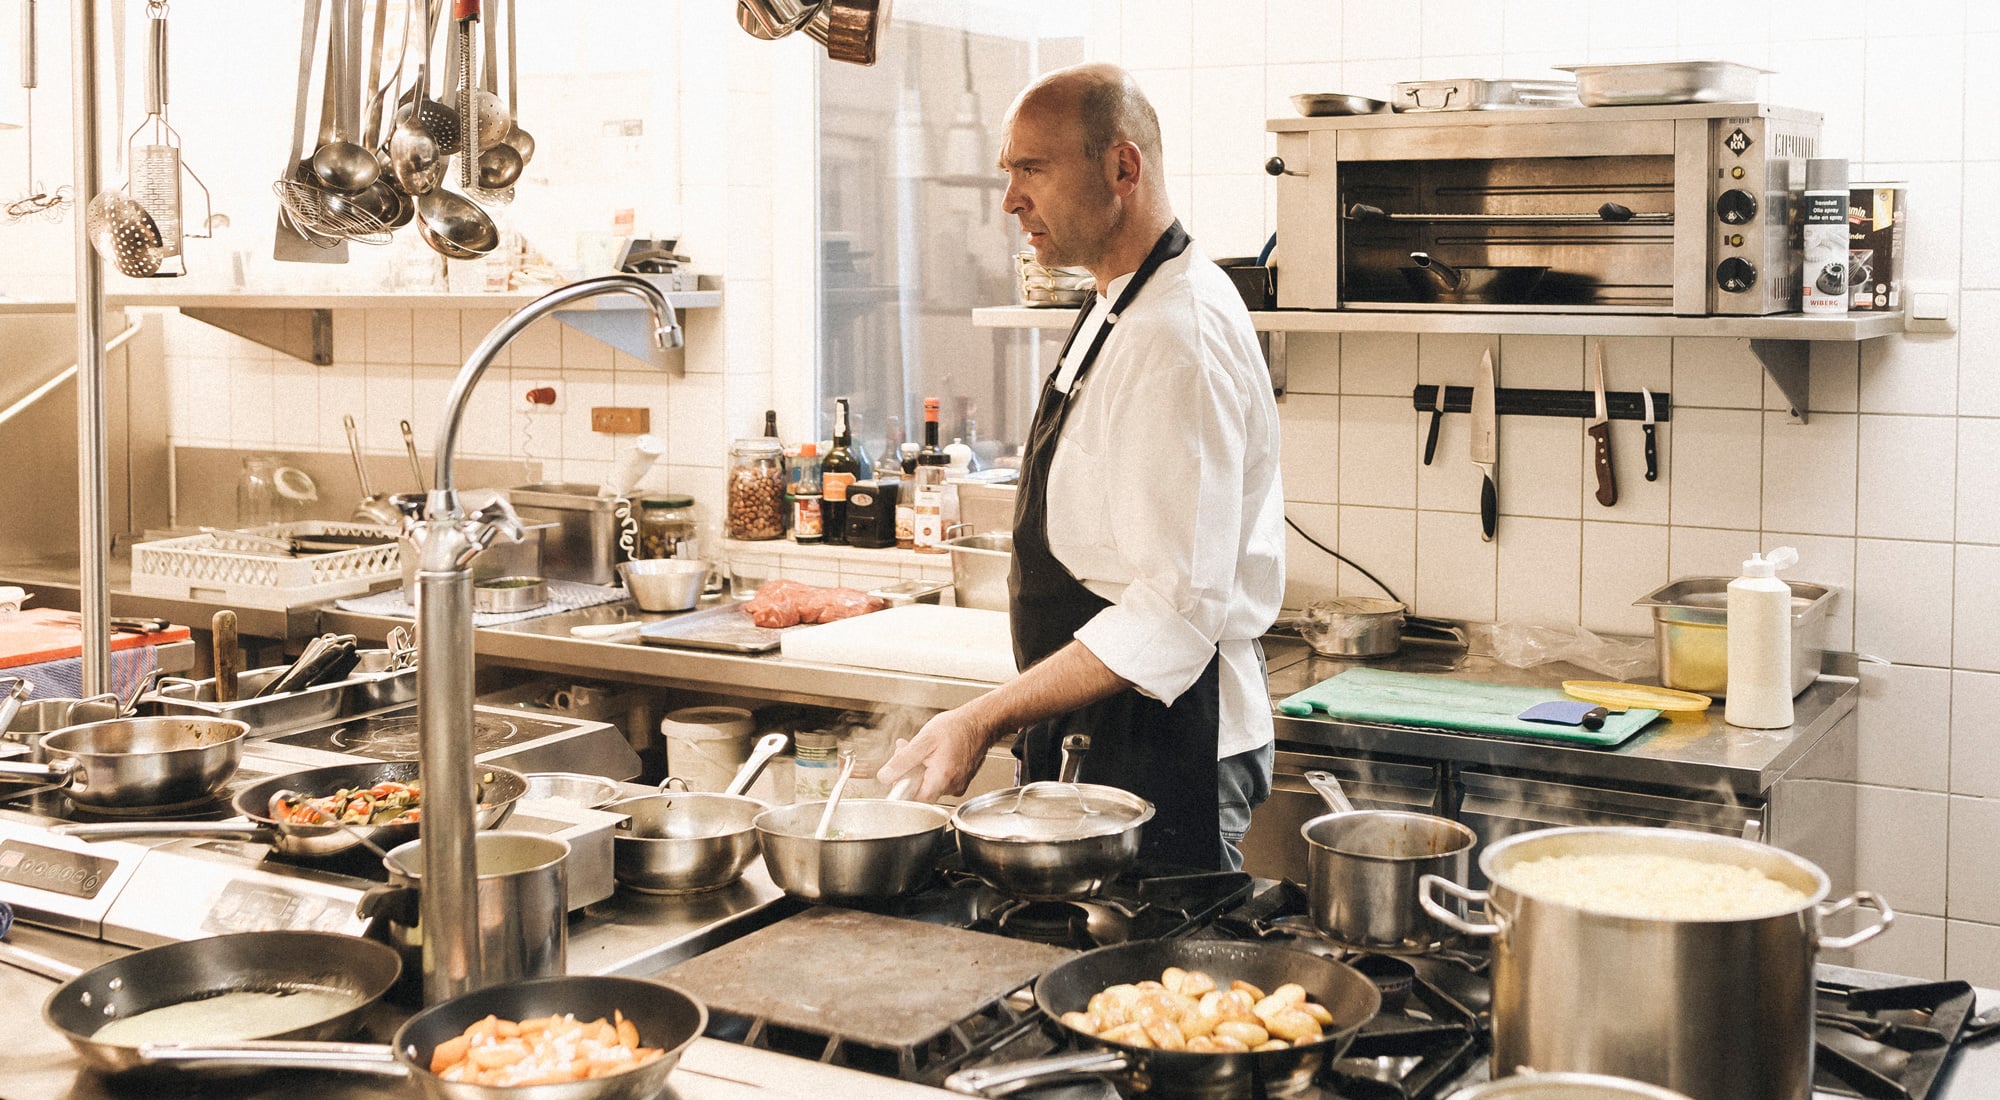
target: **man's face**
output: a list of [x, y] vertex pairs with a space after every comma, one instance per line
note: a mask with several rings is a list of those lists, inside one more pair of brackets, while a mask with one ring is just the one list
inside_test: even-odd
[[1033, 103], [1024, 104], [1008, 121], [999, 163], [1010, 179], [1003, 200], [1003, 211], [1017, 218], [1038, 261], [1047, 266], [1088, 267], [1105, 255], [1116, 226], [1120, 206], [1101, 162], [1085, 158], [1081, 129]]

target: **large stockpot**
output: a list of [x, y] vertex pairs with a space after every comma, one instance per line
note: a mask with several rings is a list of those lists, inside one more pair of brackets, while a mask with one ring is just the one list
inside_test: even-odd
[[934, 872], [951, 814], [943, 807], [927, 803], [885, 799], [843, 799], [835, 810], [830, 833], [822, 839], [814, 835], [826, 803], [822, 800], [777, 807], [760, 813], [755, 821], [770, 879], [787, 893], [812, 901], [887, 898], [908, 892]]
[[[1292, 1095], [1309, 1086], [1317, 1072], [1346, 1049], [1360, 1028], [1376, 1015], [1382, 999], [1374, 983], [1348, 965], [1275, 944], [1212, 940], [1162, 939], [1130, 942], [1088, 951], [1058, 965], [1035, 982], [1035, 1004], [1083, 1053], [961, 1071], [946, 1080], [947, 1089], [975, 1095], [1000, 1096], [1041, 1081], [1080, 1074], [1113, 1075], [1131, 1089], [1155, 1097], [1242, 1098]], [[1231, 980], [1244, 980], [1268, 991], [1294, 982], [1334, 1017], [1321, 1040], [1278, 1050], [1235, 1053], [1207, 1053], [1153, 1049], [1105, 1040], [1061, 1021], [1063, 1013], [1084, 1010], [1092, 996], [1114, 984], [1157, 981], [1168, 966], [1205, 972], [1226, 990]]]
[[[1492, 885], [1488, 892], [1471, 891], [1438, 876], [1424, 876], [1421, 900], [1430, 915], [1463, 933], [1493, 937], [1492, 1063], [1496, 1071], [1575, 1071], [1627, 1077], [1681, 1091], [1696, 1100], [1807, 1100], [1812, 1091], [1814, 1036], [1814, 957], [1819, 949], [1846, 949], [1876, 936], [1895, 919], [1886, 902], [1869, 892], [1859, 892], [1829, 905], [1829, 879], [1815, 864], [1788, 852], [1752, 841], [1684, 830], [1634, 827], [1571, 827], [1519, 834], [1486, 848], [1478, 863]], [[1510, 886], [1510, 870], [1525, 862], [1559, 855], [1658, 855], [1749, 868], [1797, 890], [1806, 900], [1794, 908], [1757, 918], [1701, 920], [1615, 916], [1524, 893]], [[1879, 920], [1845, 937], [1823, 937], [1818, 930], [1823, 918], [1861, 906], [1876, 909]], [[1470, 923], [1438, 902], [1440, 892], [1485, 905], [1492, 923]]]
[[[660, 1096], [685, 1050], [706, 1029], [707, 1011], [698, 1000], [656, 981], [622, 977], [581, 975], [544, 978], [487, 987], [424, 1009], [400, 1026], [389, 1046], [345, 1043], [251, 1043], [205, 1046], [147, 1046], [140, 1050], [153, 1064], [245, 1066], [257, 1068], [332, 1069], [415, 1081], [429, 1100], [648, 1100]], [[585, 1021], [621, 1013], [636, 1025], [642, 1045], [663, 1049], [663, 1056], [643, 1066], [606, 1077], [557, 1083], [513, 1086], [486, 1086], [446, 1080], [430, 1070], [434, 1050], [489, 1015], [515, 1021], [567, 1013]]]
[[1331, 773], [1308, 772], [1306, 777], [1336, 811], [1310, 820], [1300, 828], [1308, 847], [1308, 890], [1311, 920], [1320, 931], [1342, 946], [1369, 951], [1414, 952], [1432, 950], [1441, 944], [1446, 931], [1419, 903], [1420, 881], [1431, 874], [1462, 884], [1466, 880], [1470, 853], [1478, 839], [1470, 828], [1450, 819], [1405, 811], [1359, 810], [1346, 801]]
[[[493, 831], [475, 836], [479, 971], [490, 982], [560, 975], [566, 971], [567, 923], [566, 863], [571, 847], [561, 838], [534, 833]], [[408, 975], [420, 969], [423, 939], [418, 906], [425, 864], [422, 840], [413, 840], [390, 850], [382, 860], [389, 882], [368, 890], [356, 905], [357, 914], [374, 920], [369, 933], [386, 941], [402, 955]]]
[[175, 717], [123, 718], [69, 727], [42, 736], [39, 750], [46, 764], [0, 763], [0, 776], [53, 784], [80, 806], [111, 809], [142, 809], [186, 805], [214, 797], [237, 770], [248, 725], [235, 720]]
[[717, 889], [737, 880], [760, 849], [756, 818], [770, 807], [743, 793], [787, 740], [783, 733], [768, 733], [759, 740], [724, 792], [670, 792], [637, 797], [613, 803], [607, 810], [629, 815], [614, 828], [614, 875], [621, 884], [646, 894], [685, 894]]

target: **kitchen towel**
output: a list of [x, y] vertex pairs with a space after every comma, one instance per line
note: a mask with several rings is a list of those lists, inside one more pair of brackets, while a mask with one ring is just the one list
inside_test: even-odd
[[1632, 737], [1661, 714], [1657, 710], [1637, 708], [1609, 715], [1599, 731], [1520, 720], [1517, 715], [1537, 703], [1567, 699], [1561, 690], [1489, 683], [1442, 676], [1354, 668], [1290, 696], [1278, 703], [1280, 713], [1302, 717], [1318, 711], [1336, 719], [1432, 728], [1593, 747], [1613, 747]]
[[[621, 600], [627, 597], [626, 589], [616, 587], [606, 587], [561, 580], [549, 580], [548, 584], [548, 601], [542, 607], [520, 612], [494, 613], [475, 612], [472, 619], [475, 627], [496, 626]], [[418, 611], [406, 598], [400, 587], [367, 596], [338, 599], [334, 602], [341, 610], [377, 616], [415, 619]]]

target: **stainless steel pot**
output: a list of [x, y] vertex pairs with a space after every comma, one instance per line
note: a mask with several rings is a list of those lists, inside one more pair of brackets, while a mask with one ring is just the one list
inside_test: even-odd
[[151, 717], [125, 718], [70, 727], [44, 735], [39, 749], [47, 764], [0, 763], [0, 776], [49, 784], [63, 789], [70, 799], [82, 806], [123, 809], [167, 807], [195, 803], [214, 796], [237, 770], [248, 725], [239, 721], [203, 718]]
[[1361, 950], [1411, 952], [1432, 950], [1442, 944], [1446, 930], [1419, 905], [1419, 882], [1427, 876], [1442, 876], [1457, 884], [1466, 881], [1470, 851], [1478, 839], [1469, 827], [1446, 818], [1401, 811], [1358, 810], [1345, 800], [1330, 772], [1307, 772], [1306, 777], [1336, 811], [1313, 819], [1300, 828], [1308, 847], [1308, 890], [1311, 920], [1320, 931], [1339, 944]]
[[1008, 582], [1013, 550], [1013, 534], [1006, 532], [963, 535], [945, 540], [943, 545], [950, 553], [953, 573], [954, 601], [957, 606], [1009, 612], [1011, 606]]
[[754, 823], [763, 848], [766, 867], [774, 883], [789, 894], [810, 900], [889, 898], [910, 891], [932, 873], [939, 856], [951, 814], [943, 807], [926, 803], [883, 799], [843, 799], [836, 809], [829, 836], [820, 839], [813, 836], [826, 803], [815, 801], [772, 808], [758, 815]]
[[769, 808], [766, 803], [743, 794], [774, 755], [788, 742], [781, 732], [762, 736], [724, 792], [666, 792], [618, 801], [606, 808], [610, 812], [630, 815], [613, 829], [614, 875], [621, 884], [643, 893], [682, 894], [713, 890], [735, 881], [759, 852], [758, 816]]
[[[1697, 1100], [1807, 1100], [1811, 1093], [1814, 1040], [1814, 955], [1821, 949], [1846, 949], [1867, 941], [1888, 927], [1895, 915], [1881, 898], [1864, 890], [1829, 905], [1829, 881], [1817, 865], [1788, 852], [1755, 842], [1686, 830], [1631, 827], [1573, 827], [1519, 834], [1486, 848], [1478, 863], [1492, 884], [1489, 892], [1472, 891], [1433, 874], [1422, 878], [1421, 903], [1434, 918], [1468, 935], [1493, 936], [1492, 1064], [1497, 1073], [1527, 1069], [1613, 1074], [1675, 1089]], [[1510, 885], [1510, 871], [1527, 861], [1557, 856], [1613, 853], [1670, 856], [1750, 868], [1799, 891], [1807, 899], [1794, 909], [1754, 919], [1647, 919], [1610, 915], [1523, 893]], [[1878, 921], [1842, 938], [1819, 935], [1820, 921], [1857, 906], [1877, 910]], [[1492, 922], [1470, 923], [1442, 905], [1442, 894], [1485, 905]]]
[[[561, 838], [534, 833], [497, 831], [480, 833], [476, 838], [476, 886], [480, 972], [491, 983], [562, 975], [566, 969], [567, 892], [564, 869], [571, 847]], [[417, 911], [424, 867], [423, 840], [414, 840], [390, 850], [383, 862], [389, 884], [371, 888], [355, 907], [358, 915], [375, 919], [370, 934], [392, 945], [402, 957], [406, 976], [421, 970], [422, 930]]]
[[1477, 1084], [1452, 1094], [1447, 1100], [1689, 1100], [1684, 1094], [1638, 1081], [1598, 1074], [1555, 1073], [1551, 1074], [1523, 1074]]
[[1422, 636], [1449, 639], [1463, 645], [1466, 640], [1463, 629], [1450, 622], [1408, 615], [1406, 606], [1397, 600], [1360, 596], [1346, 596], [1312, 601], [1294, 623], [1300, 635], [1319, 656], [1349, 659], [1365, 659], [1392, 655], [1400, 649], [1406, 631], [1421, 630]]
[[1089, 739], [1073, 733], [1065, 738], [1060, 781], [1040, 782], [986, 793], [962, 803], [950, 816], [958, 847], [967, 868], [998, 890], [1013, 897], [1033, 901], [1075, 900], [1091, 896], [1107, 881], [1129, 867], [1138, 854], [1144, 825], [1154, 816], [1154, 805], [1137, 795], [1113, 786], [1073, 782]]

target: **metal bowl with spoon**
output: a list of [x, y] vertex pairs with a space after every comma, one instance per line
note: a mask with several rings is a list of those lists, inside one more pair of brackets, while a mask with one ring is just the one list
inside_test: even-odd
[[759, 835], [753, 823], [769, 806], [744, 793], [774, 756], [788, 744], [784, 733], [769, 733], [760, 738], [747, 759], [723, 792], [676, 792], [663, 789], [662, 793], [622, 800], [605, 807], [607, 812], [629, 814], [614, 830], [614, 875], [620, 883], [641, 893], [682, 894], [715, 890], [737, 880], [759, 850]]
[[[884, 899], [910, 891], [931, 875], [944, 844], [951, 813], [944, 807], [900, 799], [908, 785], [908, 777], [884, 799], [841, 799], [828, 815], [830, 799], [777, 807], [760, 814], [755, 821], [771, 880], [787, 893], [810, 901]], [[827, 833], [819, 835], [824, 820]]]

